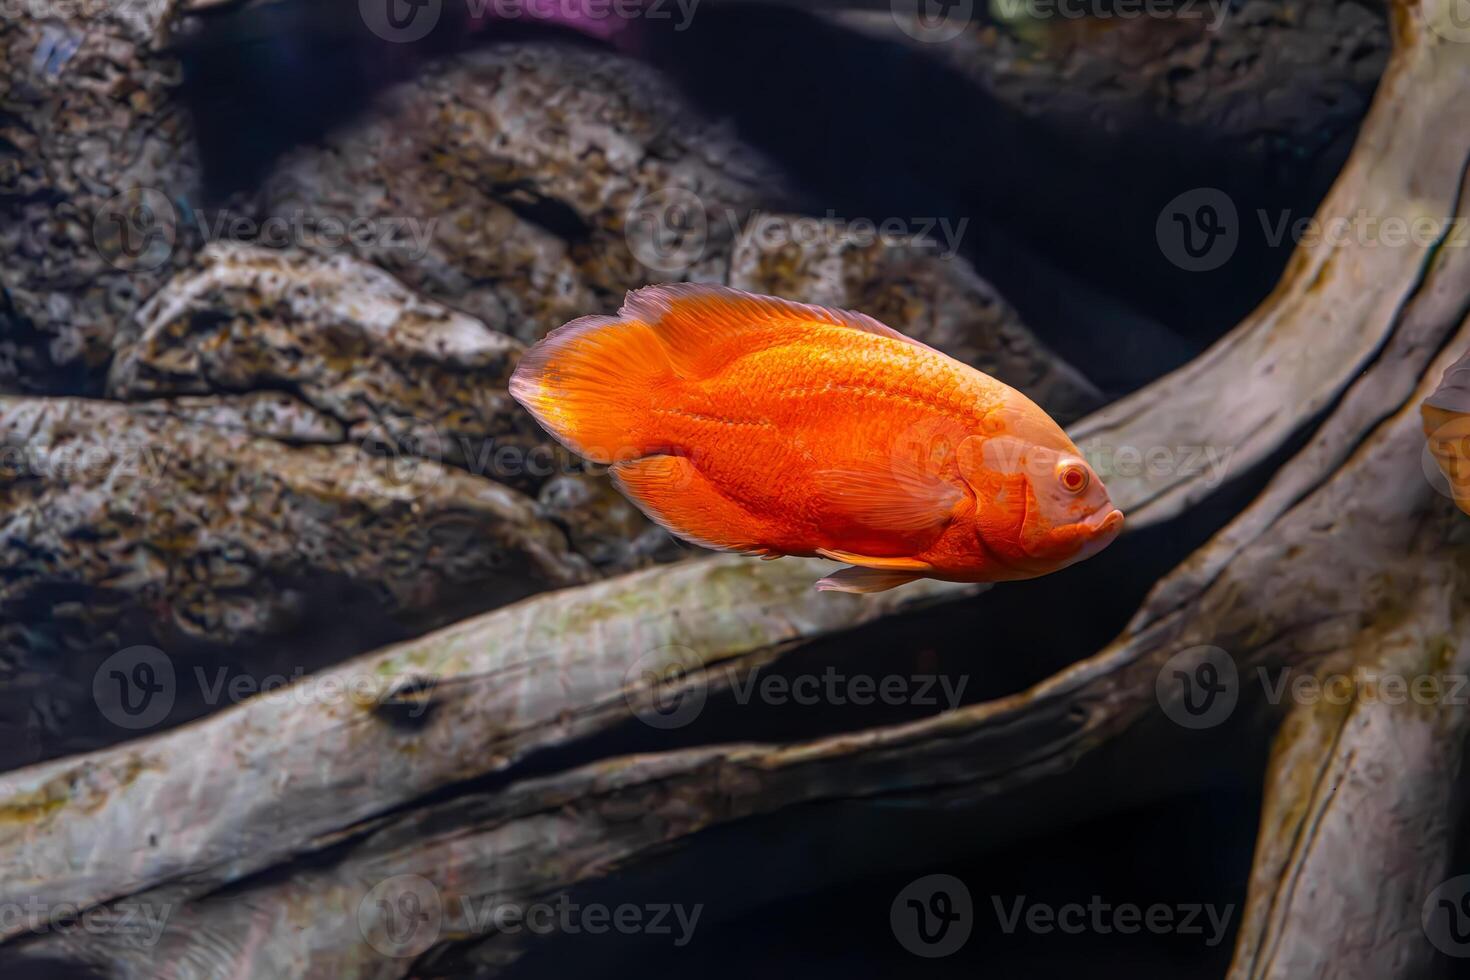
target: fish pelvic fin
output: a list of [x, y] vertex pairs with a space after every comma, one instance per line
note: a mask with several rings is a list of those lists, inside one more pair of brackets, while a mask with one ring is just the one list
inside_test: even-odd
[[648, 324], [663, 342], [681, 375], [691, 378], [707, 377], [738, 356], [791, 340], [794, 330], [815, 325], [838, 326], [885, 337], [920, 347], [926, 346], [862, 313], [799, 303], [712, 284], [680, 283], [646, 287], [629, 293], [619, 314], [624, 319]]
[[818, 591], [834, 591], [863, 594], [882, 592], [924, 577], [921, 572], [857, 567], [846, 567], [820, 580], [814, 585]]
[[598, 464], [646, 455], [657, 443], [656, 433], [649, 432], [651, 411], [659, 387], [675, 380], [675, 370], [658, 335], [646, 324], [613, 317], [593, 316], [577, 319], [557, 329], [524, 353], [509, 382], [509, 393], [549, 432], [571, 450]]
[[610, 472], [619, 489], [653, 521], [675, 535], [696, 545], [715, 550], [742, 552], [767, 558], [781, 557], [779, 553], [760, 543], [767, 538], [769, 531], [766, 523], [720, 492], [688, 458], [666, 455], [656, 455], [612, 465]]

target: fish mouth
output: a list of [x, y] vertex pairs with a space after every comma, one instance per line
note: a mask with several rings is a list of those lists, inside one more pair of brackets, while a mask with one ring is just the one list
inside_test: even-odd
[[1110, 508], [1106, 511], [1100, 510], [1082, 522], [1090, 534], [1090, 539], [1085, 542], [1074, 561], [1082, 561], [1095, 555], [1114, 541], [1121, 531], [1124, 521], [1124, 516], [1121, 511], [1115, 508]]
[[1100, 510], [1085, 520], [1083, 524], [1092, 532], [1099, 535], [1115, 535], [1121, 530], [1124, 520], [1124, 516], [1120, 509], [1112, 508], [1105, 513]]

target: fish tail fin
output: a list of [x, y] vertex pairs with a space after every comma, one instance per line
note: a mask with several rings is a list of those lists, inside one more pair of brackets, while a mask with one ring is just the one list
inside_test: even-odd
[[677, 379], [665, 345], [645, 322], [600, 315], [577, 319], [553, 331], [524, 354], [509, 383], [510, 394], [565, 446], [596, 463], [608, 463], [649, 455], [659, 449], [657, 433], [652, 430], [652, 410], [659, 387]]

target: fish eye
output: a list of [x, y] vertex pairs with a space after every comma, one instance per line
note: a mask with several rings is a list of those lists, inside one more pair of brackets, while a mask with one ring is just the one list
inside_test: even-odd
[[1058, 479], [1063, 489], [1072, 494], [1080, 494], [1086, 489], [1090, 481], [1090, 476], [1085, 466], [1077, 462], [1073, 461], [1062, 464], [1058, 470]]

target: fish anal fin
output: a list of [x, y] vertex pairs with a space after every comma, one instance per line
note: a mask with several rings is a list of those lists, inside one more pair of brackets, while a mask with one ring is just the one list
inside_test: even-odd
[[924, 577], [921, 573], [858, 567], [846, 567], [818, 581], [814, 586], [820, 591], [834, 591], [863, 594], [882, 592]]
[[687, 377], [708, 376], [738, 356], [789, 340], [795, 328], [814, 325], [841, 326], [920, 346], [925, 345], [864, 314], [804, 304], [768, 296], [748, 293], [715, 284], [679, 283], [646, 287], [629, 293], [618, 315], [623, 319], [648, 324], [660, 337], [677, 367]]
[[609, 470], [618, 488], [649, 518], [675, 535], [699, 546], [715, 550], [734, 551], [773, 557], [779, 556], [762, 543], [764, 522], [724, 495], [687, 458], [668, 455], [655, 455], [614, 464]]

